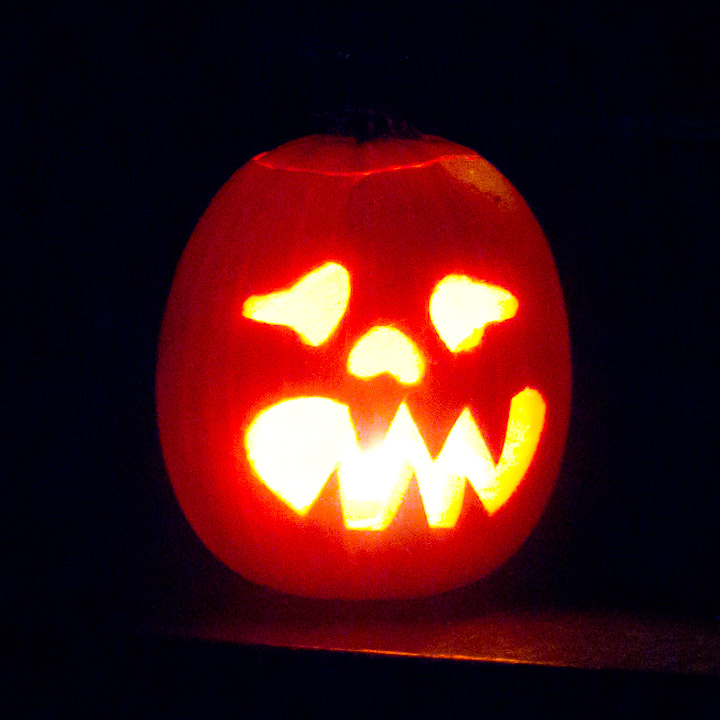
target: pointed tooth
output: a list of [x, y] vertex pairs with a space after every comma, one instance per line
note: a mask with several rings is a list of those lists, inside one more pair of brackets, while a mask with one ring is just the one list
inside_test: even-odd
[[347, 528], [362, 530], [383, 530], [393, 521], [414, 473], [429, 526], [450, 528], [456, 524], [463, 504], [466, 480], [470, 482], [490, 515], [504, 505], [517, 488], [528, 469], [535, 453], [544, 424], [545, 404], [539, 392], [527, 387], [512, 399], [505, 441], [500, 459], [496, 465], [469, 409], [464, 409], [453, 426], [437, 459], [433, 461], [420, 432], [405, 403], [401, 403], [384, 438], [370, 449], [359, 448], [348, 406], [323, 397], [297, 398], [282, 402], [263, 411], [253, 420], [245, 436], [246, 452], [255, 474], [270, 490], [299, 514], [304, 515], [314, 503], [331, 474], [337, 468], [342, 513]]

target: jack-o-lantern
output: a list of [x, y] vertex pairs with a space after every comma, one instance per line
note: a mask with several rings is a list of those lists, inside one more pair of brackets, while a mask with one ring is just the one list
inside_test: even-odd
[[521, 196], [493, 166], [469, 149], [435, 137], [373, 139], [366, 142], [340, 136], [310, 136], [254, 158], [228, 180], [199, 223], [179, 263], [163, 324], [157, 375], [157, 403], [163, 451], [172, 484], [187, 519], [208, 548], [229, 567], [256, 583], [304, 596], [354, 598], [422, 596], [472, 582], [496, 568], [517, 549], [536, 524], [553, 488], [566, 436], [570, 395], [569, 339], [561, 288], [544, 234]]

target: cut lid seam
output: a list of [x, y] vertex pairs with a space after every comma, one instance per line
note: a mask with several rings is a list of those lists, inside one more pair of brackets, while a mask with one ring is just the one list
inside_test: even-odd
[[293, 166], [279, 166], [262, 160], [269, 152], [264, 152], [252, 158], [255, 163], [266, 168], [294, 172], [303, 172], [320, 175], [335, 176], [366, 176], [383, 172], [390, 172], [394, 171], [427, 167], [433, 164], [449, 160], [479, 158], [479, 154], [460, 154], [446, 155], [430, 159], [416, 163], [410, 163], [377, 168], [370, 170], [342, 171], [323, 170]]

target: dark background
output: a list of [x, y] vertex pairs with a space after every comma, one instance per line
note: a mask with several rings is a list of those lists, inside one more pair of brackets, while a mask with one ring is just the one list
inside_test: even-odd
[[195, 570], [226, 577], [185, 524], [165, 477], [155, 424], [153, 379], [158, 333], [176, 262], [198, 219], [221, 184], [252, 155], [323, 128], [336, 112], [365, 106], [399, 114], [420, 130], [472, 147], [497, 166], [523, 194], [547, 233], [565, 289], [573, 350], [574, 396], [566, 458], [555, 495], [539, 527], [518, 555], [488, 583], [505, 602], [717, 619], [720, 612], [720, 485], [716, 468], [718, 421], [717, 295], [720, 181], [720, 12], [710, 3], [657, 10], [649, 3], [617, 11], [605, 3], [513, 3], [455, 6], [451, 3], [286, 9], [277, 4], [130, 4], [120, 11], [69, 2], [12, 10], [3, 48], [6, 86], [4, 194], [11, 210], [4, 225], [11, 304], [9, 394], [16, 412], [6, 428], [22, 508], [10, 481], [11, 574], [21, 580], [19, 629], [40, 656], [72, 637], [91, 637], [98, 627], [124, 628], [156, 604], [156, 589], [181, 588]]

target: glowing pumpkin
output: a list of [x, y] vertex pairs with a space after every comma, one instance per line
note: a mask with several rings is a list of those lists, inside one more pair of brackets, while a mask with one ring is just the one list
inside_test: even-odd
[[554, 485], [566, 435], [570, 393], [569, 339], [561, 289], [545, 236], [521, 196], [495, 168], [471, 150], [435, 137], [377, 139], [362, 143], [345, 137], [310, 136], [252, 159], [223, 187], [199, 223], [179, 263], [162, 329], [157, 376], [157, 403], [162, 446], [171, 481], [185, 515], [206, 546], [227, 565], [253, 582], [305, 596], [354, 598], [420, 596], [467, 584], [494, 569], [515, 551], [535, 526]]

